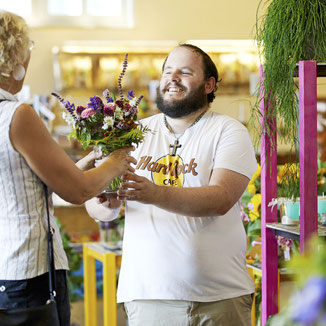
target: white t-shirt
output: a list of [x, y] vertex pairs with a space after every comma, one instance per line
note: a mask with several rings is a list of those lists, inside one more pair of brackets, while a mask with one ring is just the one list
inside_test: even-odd
[[[240, 217], [240, 199], [224, 216], [191, 217], [169, 212], [152, 205], [147, 205], [132, 201], [127, 202], [122, 262], [117, 295], [118, 302], [126, 302], [134, 300], [184, 300], [204, 302], [215, 301], [240, 296], [254, 292], [254, 285], [247, 271], [245, 258], [246, 250], [246, 236]], [[177, 156], [171, 158], [171, 145], [176, 140], [164, 124], [162, 113], [143, 120], [142, 124], [147, 126], [154, 132], [147, 135], [145, 140], [133, 153], [137, 160], [136, 173], [149, 179], [159, 185], [186, 187], [198, 187], [208, 185], [213, 169], [224, 168], [235, 171], [251, 178], [257, 166], [254, 150], [247, 129], [239, 122], [229, 117], [208, 110], [199, 122], [186, 130], [179, 140], [181, 147], [177, 149]]]

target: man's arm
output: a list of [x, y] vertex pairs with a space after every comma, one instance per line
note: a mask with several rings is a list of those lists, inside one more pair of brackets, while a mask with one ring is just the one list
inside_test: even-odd
[[144, 177], [129, 173], [123, 177], [127, 182], [122, 183], [122, 188], [118, 192], [118, 198], [137, 201], [146, 204], [152, 204], [163, 209], [179, 214], [196, 217], [220, 215], [226, 214], [240, 198], [249, 182], [249, 178], [241, 174], [227, 169], [218, 168], [213, 170], [210, 182], [208, 186], [200, 187], [191, 187], [187, 188], [158, 186], [153, 183]]

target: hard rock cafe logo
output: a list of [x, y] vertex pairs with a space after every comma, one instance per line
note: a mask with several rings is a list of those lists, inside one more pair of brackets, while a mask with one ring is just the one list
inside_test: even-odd
[[173, 156], [169, 155], [165, 155], [156, 161], [152, 160], [152, 156], [142, 156], [137, 164], [136, 169], [144, 170], [146, 169], [151, 172], [153, 182], [157, 185], [167, 186], [182, 187], [184, 182], [184, 178], [185, 174], [190, 173], [195, 176], [198, 174], [196, 171], [197, 164], [194, 158], [191, 159], [189, 163], [184, 163], [181, 157], [178, 155]]

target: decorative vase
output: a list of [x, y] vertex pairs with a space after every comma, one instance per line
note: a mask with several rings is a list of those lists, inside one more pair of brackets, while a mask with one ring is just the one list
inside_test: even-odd
[[318, 214], [321, 215], [325, 213], [326, 213], [326, 196], [318, 196]]
[[[122, 179], [121, 177], [117, 177], [113, 179], [113, 181], [108, 186], [102, 193], [103, 194], [117, 193], [117, 192], [120, 187], [121, 181], [122, 183]], [[103, 157], [107, 156], [103, 150], [103, 148], [99, 145], [95, 145], [94, 147], [93, 145], [93, 150], [96, 154], [97, 153], [101, 152], [103, 154], [102, 158]], [[97, 166], [99, 165], [101, 160], [95, 160], [95, 166]]]
[[298, 199], [295, 201], [288, 199], [283, 202], [284, 211], [284, 215], [282, 217], [282, 224], [290, 224], [288, 225], [294, 224], [298, 224], [299, 220], [300, 212], [300, 200]]

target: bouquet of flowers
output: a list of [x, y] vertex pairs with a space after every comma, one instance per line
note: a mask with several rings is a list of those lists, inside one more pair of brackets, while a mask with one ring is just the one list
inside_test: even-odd
[[[107, 88], [103, 93], [105, 102], [98, 96], [94, 96], [90, 98], [90, 102], [85, 106], [79, 106], [75, 107], [75, 104], [65, 100], [58, 94], [52, 93], [60, 102], [66, 110], [63, 114], [63, 118], [68, 124], [73, 126], [73, 131], [67, 136], [75, 139], [81, 143], [84, 149], [91, 145], [96, 150], [101, 150], [104, 156], [119, 148], [137, 145], [143, 141], [145, 134], [150, 130], [146, 127], [141, 125], [137, 120], [138, 106], [143, 96], [136, 98], [132, 90], [128, 91], [127, 98], [123, 95], [121, 82], [127, 68], [128, 63], [127, 61], [128, 55], [126, 54], [123, 64], [123, 68], [118, 80], [118, 88], [120, 95], [118, 99]], [[119, 177], [114, 179], [111, 186], [111, 190], [118, 190], [122, 179]]]

